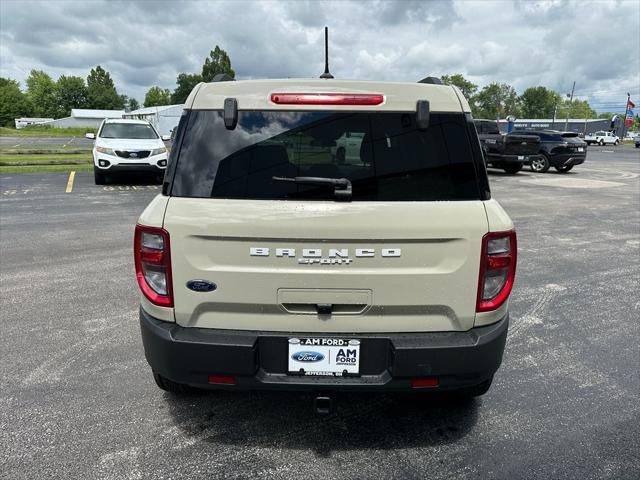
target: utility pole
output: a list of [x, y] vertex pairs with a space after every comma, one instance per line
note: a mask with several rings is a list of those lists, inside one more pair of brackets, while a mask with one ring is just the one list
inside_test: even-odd
[[557, 112], [557, 103], [554, 103], [553, 113], [552, 124], [551, 128], [554, 129], [555, 129], [555, 124]]
[[567, 111], [566, 121], [565, 122], [565, 126], [564, 130], [567, 131], [568, 127], [568, 121], [572, 103], [572, 101], [574, 94], [575, 86], [575, 82], [574, 80], [571, 92], [571, 94], [566, 96], [570, 96], [570, 100], [569, 107]]

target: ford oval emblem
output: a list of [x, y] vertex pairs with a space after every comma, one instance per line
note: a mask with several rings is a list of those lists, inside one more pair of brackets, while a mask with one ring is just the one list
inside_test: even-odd
[[311, 351], [303, 351], [292, 354], [291, 358], [296, 361], [301, 362], [318, 362], [322, 361], [325, 357], [322, 353]]
[[217, 287], [215, 283], [206, 280], [198, 279], [196, 280], [191, 280], [186, 283], [187, 288], [193, 291], [200, 292], [208, 292], [216, 290]]

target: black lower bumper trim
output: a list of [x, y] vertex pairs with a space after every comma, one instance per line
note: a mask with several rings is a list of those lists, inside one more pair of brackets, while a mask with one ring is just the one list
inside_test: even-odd
[[157, 165], [145, 164], [124, 164], [112, 165], [107, 168], [98, 168], [98, 172], [99, 171], [105, 174], [115, 173], [138, 172], [146, 172], [153, 173], [164, 174], [166, 167], [158, 167]]
[[[406, 391], [410, 389], [410, 379], [421, 377], [439, 377], [439, 391], [475, 386], [491, 378], [501, 364], [508, 328], [508, 314], [496, 323], [462, 332], [327, 334], [222, 330], [182, 327], [174, 323], [157, 320], [141, 309], [140, 321], [146, 358], [154, 371], [173, 381], [203, 388], [306, 390], [351, 390]], [[287, 371], [288, 340], [289, 336], [306, 337], [352, 337], [361, 340], [360, 376], [326, 377], [289, 375]], [[237, 383], [233, 386], [208, 385], [208, 375], [234, 376]]]

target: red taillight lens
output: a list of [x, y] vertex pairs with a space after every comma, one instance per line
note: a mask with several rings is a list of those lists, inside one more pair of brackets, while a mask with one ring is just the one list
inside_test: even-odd
[[384, 103], [384, 96], [380, 94], [349, 94], [327, 93], [275, 93], [270, 96], [272, 102], [278, 104], [290, 105], [294, 104], [303, 105], [378, 105]]
[[481, 312], [494, 310], [500, 307], [508, 298], [512, 289], [515, 277], [517, 253], [517, 245], [516, 234], [514, 230], [505, 232], [489, 232], [482, 238], [482, 248], [476, 311]]
[[168, 232], [161, 228], [136, 225], [134, 240], [134, 255], [136, 272], [138, 283], [145, 297], [155, 305], [169, 307], [173, 307], [173, 297], [171, 277], [170, 248]]

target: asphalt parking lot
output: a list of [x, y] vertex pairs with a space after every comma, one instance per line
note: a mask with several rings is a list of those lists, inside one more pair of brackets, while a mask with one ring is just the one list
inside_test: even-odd
[[255, 478], [573, 478], [639, 478], [640, 467], [640, 151], [629, 147], [590, 148], [587, 162], [567, 174], [532, 174], [528, 169], [514, 176], [492, 170], [490, 177], [493, 193], [517, 224], [519, 247], [517, 282], [511, 298], [512, 320], [503, 364], [487, 396], [465, 403], [383, 395], [339, 395], [336, 414], [323, 418], [312, 415], [311, 397], [303, 394], [217, 392], [177, 397], [155, 387], [143, 354], [138, 327], [138, 293], [132, 259], [133, 226], [139, 214], [161, 187], [146, 184], [95, 186], [91, 174], [77, 174], [70, 189], [68, 173], [0, 176], [0, 281], [1, 303], [0, 478]]
[[7, 136], [5, 137], [0, 137], [0, 146], [9, 147], [63, 147], [85, 147], [90, 149], [93, 145], [93, 140], [89, 140], [82, 136], [60, 137], [13, 137]]

